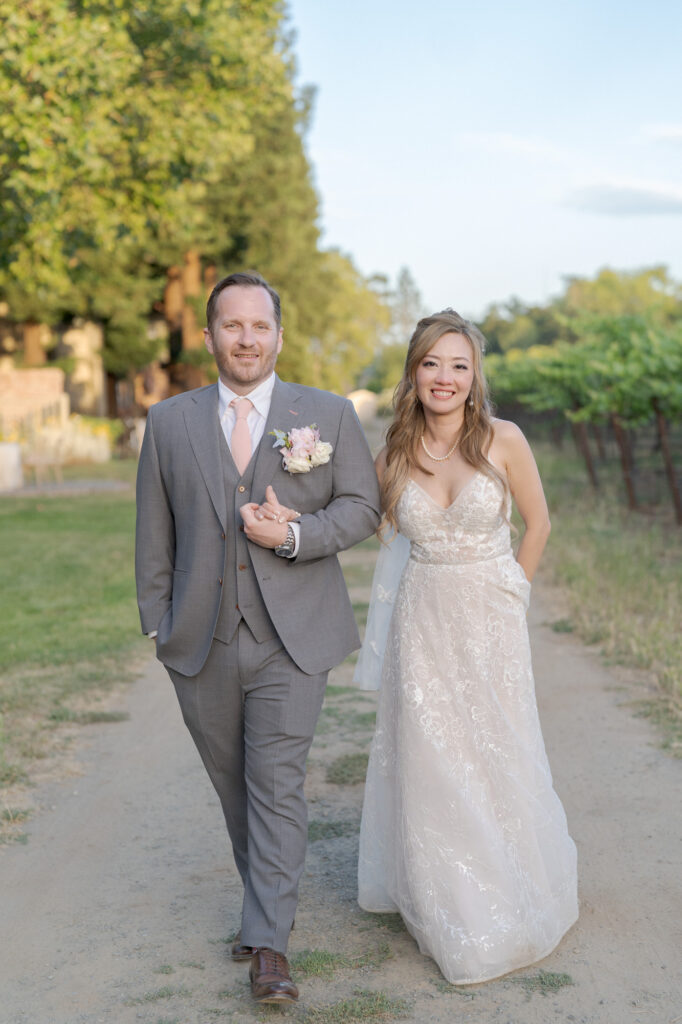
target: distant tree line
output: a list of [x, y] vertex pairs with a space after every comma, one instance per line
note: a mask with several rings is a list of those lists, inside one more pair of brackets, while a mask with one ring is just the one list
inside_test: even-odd
[[[200, 331], [206, 294], [218, 276], [236, 269], [257, 268], [276, 285], [282, 296], [286, 341], [279, 366], [287, 378], [341, 391], [351, 389], [391, 319], [381, 292], [342, 253], [320, 247], [317, 198], [303, 141], [313, 98], [310, 90], [296, 89], [294, 57], [281, 0], [23, 0], [0, 10], [0, 234], [0, 296], [13, 320], [22, 324], [24, 365], [42, 362], [41, 328], [81, 317], [103, 325], [105, 368], [115, 379], [132, 375], [163, 354], [177, 388], [205, 380], [207, 364]], [[150, 316], [155, 317], [164, 330], [150, 330]]]
[[[623, 275], [606, 269], [592, 281], [570, 278], [564, 296], [537, 317], [523, 310], [519, 320], [545, 324], [547, 314], [556, 320], [556, 331], [539, 342], [538, 333], [516, 334], [513, 316], [495, 336], [498, 348], [485, 361], [494, 399], [500, 410], [519, 408], [564, 419], [570, 425], [593, 489], [600, 488], [599, 463], [605, 460], [604, 434], [613, 438], [617, 448], [628, 507], [633, 510], [647, 498], [638, 492], [634, 432], [644, 428], [655, 437], [655, 452], [660, 456], [677, 523], [682, 525], [682, 499], [673, 443], [682, 415], [682, 289], [670, 279], [663, 267]], [[529, 343], [511, 346], [499, 343], [512, 337]]]

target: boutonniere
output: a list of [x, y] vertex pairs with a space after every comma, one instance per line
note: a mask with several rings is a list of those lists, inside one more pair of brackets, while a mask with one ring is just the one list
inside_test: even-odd
[[333, 450], [332, 445], [327, 442], [321, 441], [319, 431], [315, 423], [307, 427], [293, 428], [287, 433], [283, 430], [275, 429], [268, 433], [276, 438], [273, 447], [282, 447], [283, 470], [293, 473], [307, 473], [313, 468], [326, 464], [329, 460]]

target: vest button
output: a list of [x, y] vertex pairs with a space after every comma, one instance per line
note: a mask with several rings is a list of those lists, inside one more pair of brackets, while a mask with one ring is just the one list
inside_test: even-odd
[[244, 564], [240, 564], [238, 567], [239, 570], [242, 571], [246, 570], [247, 566]]
[[221, 532], [221, 539], [225, 540], [225, 533], [223, 532]]
[[246, 489], [244, 485], [239, 485], [238, 490], [241, 493], [243, 493]]
[[242, 523], [239, 527], [239, 530], [242, 532], [246, 531], [245, 530], [245, 528], [243, 524]]

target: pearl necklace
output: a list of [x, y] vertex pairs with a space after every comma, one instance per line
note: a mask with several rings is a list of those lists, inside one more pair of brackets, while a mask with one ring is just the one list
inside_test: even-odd
[[444, 456], [440, 457], [434, 456], [428, 449], [424, 439], [423, 433], [420, 438], [423, 449], [428, 457], [435, 462], [443, 462], [448, 460], [457, 448], [459, 442], [459, 438], [457, 438], [451, 448]]

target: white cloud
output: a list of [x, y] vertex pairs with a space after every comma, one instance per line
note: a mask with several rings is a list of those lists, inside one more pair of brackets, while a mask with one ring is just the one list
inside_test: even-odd
[[652, 124], [643, 127], [642, 132], [646, 139], [658, 142], [682, 143], [682, 124]]
[[620, 182], [612, 181], [583, 186], [573, 190], [563, 199], [563, 204], [585, 212], [620, 217], [641, 216], [682, 215], [682, 189], [665, 184], [641, 182]]

